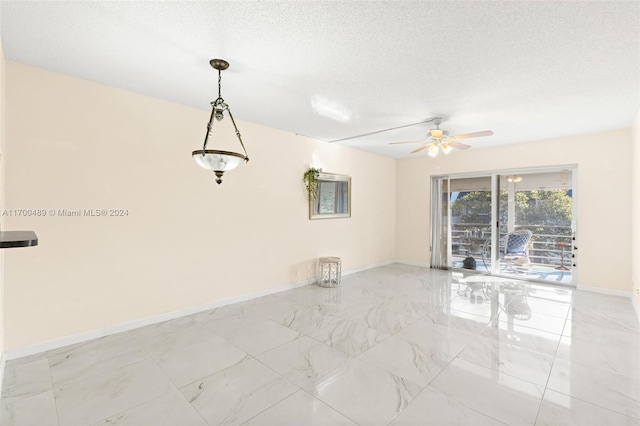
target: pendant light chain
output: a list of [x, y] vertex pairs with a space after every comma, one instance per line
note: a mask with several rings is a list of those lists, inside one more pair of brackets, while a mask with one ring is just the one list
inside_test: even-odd
[[224, 101], [221, 96], [221, 70], [218, 70], [218, 75], [219, 73], [218, 80], [218, 99], [222, 101]]

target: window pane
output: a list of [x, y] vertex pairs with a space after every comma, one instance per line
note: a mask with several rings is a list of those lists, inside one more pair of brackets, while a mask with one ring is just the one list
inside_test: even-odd
[[320, 202], [319, 207], [319, 214], [331, 214], [336, 212], [336, 182], [327, 182], [321, 181], [319, 187], [319, 198]]

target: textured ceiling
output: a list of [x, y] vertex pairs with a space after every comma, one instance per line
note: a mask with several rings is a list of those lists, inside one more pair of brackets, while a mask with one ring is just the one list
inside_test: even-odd
[[[629, 127], [640, 107], [640, 3], [635, 1], [579, 2], [545, 1], [422, 1], [410, 2], [388, 1], [138, 2], [110, 2], [2, 1], [0, 8], [0, 36], [7, 59], [203, 109], [217, 96], [216, 75], [207, 62], [216, 56], [228, 60], [232, 66], [223, 73], [222, 94], [238, 118], [328, 141], [416, 122], [436, 116], [445, 117], [441, 127], [453, 134], [491, 129], [495, 136], [469, 140], [473, 148]], [[412, 145], [388, 146], [389, 142], [424, 139], [431, 125], [425, 124], [339, 143], [393, 157], [407, 157]], [[245, 141], [249, 150], [251, 145], [263, 141]], [[189, 150], [202, 142], [195, 140]]]

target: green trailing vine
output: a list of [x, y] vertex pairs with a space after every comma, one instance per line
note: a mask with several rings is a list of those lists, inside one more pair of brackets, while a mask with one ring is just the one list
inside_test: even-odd
[[303, 180], [307, 193], [309, 201], [312, 201], [315, 197], [317, 193], [318, 188], [318, 184], [317, 180], [322, 169], [310, 168], [303, 174]]

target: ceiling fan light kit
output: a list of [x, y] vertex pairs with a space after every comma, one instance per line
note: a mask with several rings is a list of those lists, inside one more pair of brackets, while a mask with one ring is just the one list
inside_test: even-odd
[[448, 142], [444, 142], [440, 146], [445, 155], [451, 152], [453, 148], [452, 147]]

